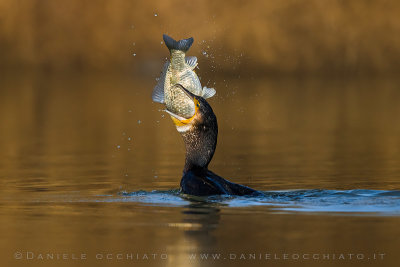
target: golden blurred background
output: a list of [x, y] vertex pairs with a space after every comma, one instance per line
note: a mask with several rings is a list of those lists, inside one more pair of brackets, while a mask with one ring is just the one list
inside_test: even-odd
[[113, 1], [63, 0], [32, 0], [26, 1], [0, 0], [0, 34], [1, 68], [6, 69], [39, 67], [48, 70], [82, 70], [89, 69], [115, 71], [136, 69], [143, 72], [153, 72], [153, 68], [159, 69], [159, 60], [168, 54], [162, 42], [162, 33], [167, 33], [176, 38], [195, 37], [195, 44], [190, 52], [195, 56], [202, 52], [205, 60], [200, 66], [215, 66], [219, 73], [234, 73], [239, 69], [261, 74], [294, 73], [358, 74], [363, 73], [395, 74], [400, 64], [400, 5], [398, 1], [334, 0], [234, 1], [184, 1], [180, 0], [164, 1], [135, 1], [117, 0]]

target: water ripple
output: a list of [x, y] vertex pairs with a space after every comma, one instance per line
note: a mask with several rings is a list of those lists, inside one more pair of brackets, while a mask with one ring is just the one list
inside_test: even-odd
[[117, 196], [112, 196], [99, 199], [98, 201], [113, 202], [135, 202], [143, 205], [164, 206], [182, 207], [194, 202], [200, 202], [213, 205], [237, 208], [260, 206], [268, 207], [268, 210], [280, 212], [336, 213], [359, 214], [370, 214], [400, 216], [400, 191], [374, 190], [357, 189], [353, 190], [333, 190], [313, 189], [310, 190], [270, 191], [263, 191], [263, 195], [251, 196], [221, 196], [199, 197], [190, 196], [180, 193], [179, 190], [155, 191], [120, 192]]

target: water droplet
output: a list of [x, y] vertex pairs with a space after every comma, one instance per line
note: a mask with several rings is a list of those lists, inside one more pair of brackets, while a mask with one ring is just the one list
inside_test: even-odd
[[125, 174], [125, 176], [128, 176], [128, 174]]
[[135, 46], [135, 42], [133, 42], [132, 45]]
[[119, 150], [121, 146], [119, 145], [117, 145], [117, 147]]
[[159, 14], [155, 13], [154, 16], [157, 17], [158, 15]]
[[156, 176], [155, 174], [154, 178], [158, 178], [157, 174]]
[[208, 58], [209, 56], [206, 51], [202, 51], [202, 53], [204, 56]]
[[129, 136], [128, 138], [129, 142], [131, 139]]
[[138, 124], [141, 124], [141, 120], [138, 120]]
[[127, 111], [131, 113], [132, 111], [133, 110], [129, 110]]
[[163, 44], [163, 41], [159, 42], [162, 44]]
[[133, 53], [133, 56], [136, 56], [136, 53]]

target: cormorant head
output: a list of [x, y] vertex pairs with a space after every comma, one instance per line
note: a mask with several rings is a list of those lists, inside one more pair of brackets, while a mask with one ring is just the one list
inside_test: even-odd
[[177, 86], [187, 95], [187, 101], [184, 101], [185, 105], [189, 105], [194, 106], [194, 115], [187, 119], [179, 115], [166, 110], [171, 117], [177, 129], [181, 134], [185, 143], [186, 149], [186, 161], [184, 171], [194, 168], [207, 168], [214, 154], [217, 142], [218, 128], [216, 117], [211, 107], [205, 99], [199, 96], [193, 94], [180, 85]]

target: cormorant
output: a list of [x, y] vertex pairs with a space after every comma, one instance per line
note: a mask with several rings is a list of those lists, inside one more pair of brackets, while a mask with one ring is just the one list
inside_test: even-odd
[[217, 119], [211, 107], [204, 98], [193, 94], [187, 90], [182, 85], [176, 84], [190, 99], [189, 104], [195, 105], [195, 113], [191, 118], [186, 119], [178, 115], [166, 110], [170, 115], [178, 131], [182, 135], [186, 149], [186, 154], [185, 165], [183, 171], [183, 176], [180, 183], [180, 188], [183, 193], [198, 196], [220, 195], [224, 194], [229, 195], [244, 195], [261, 194], [260, 192], [246, 186], [230, 182], [209, 170], [208, 166], [214, 154], [216, 148], [218, 131]]

